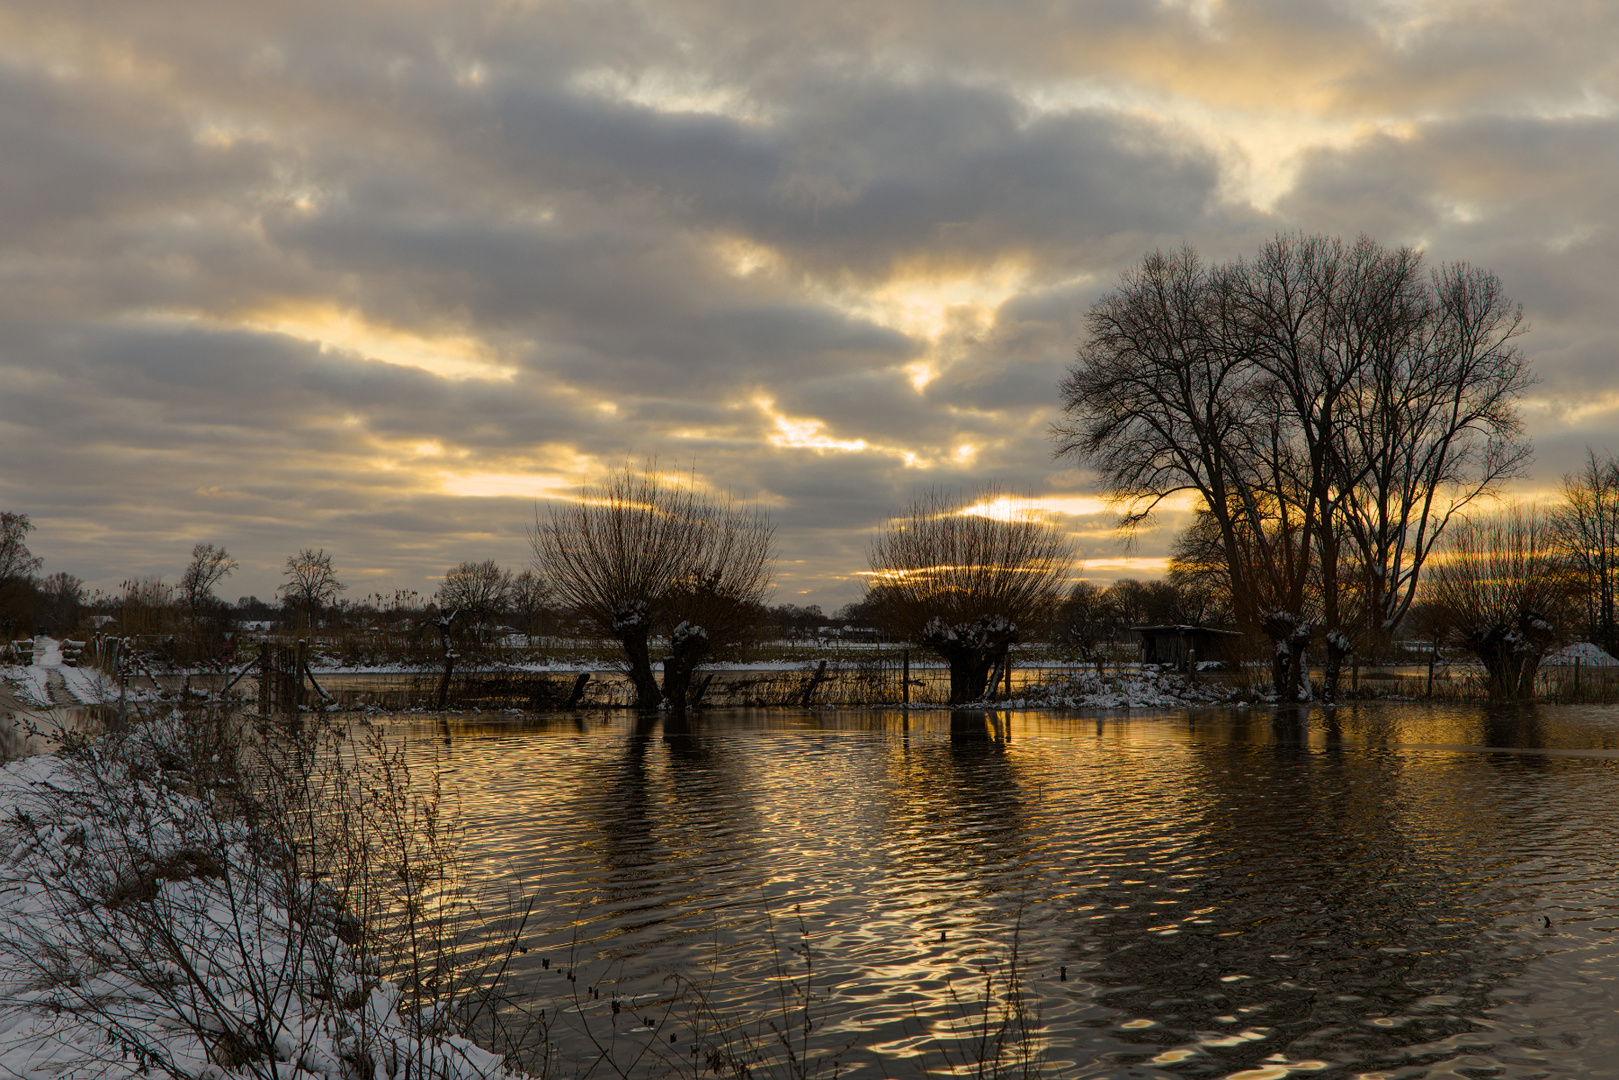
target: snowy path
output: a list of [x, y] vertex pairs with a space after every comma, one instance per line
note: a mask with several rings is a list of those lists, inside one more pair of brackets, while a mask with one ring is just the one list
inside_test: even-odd
[[34, 662], [29, 665], [0, 665], [0, 675], [13, 690], [15, 697], [24, 707], [43, 708], [104, 704], [118, 700], [117, 687], [111, 678], [96, 669], [71, 667], [64, 662], [60, 640], [41, 636], [35, 640]]

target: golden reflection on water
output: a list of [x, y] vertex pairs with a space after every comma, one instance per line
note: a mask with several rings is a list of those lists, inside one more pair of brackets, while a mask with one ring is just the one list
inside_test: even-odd
[[[1573, 707], [1508, 710], [1364, 705], [1336, 710], [1256, 710], [1078, 716], [1020, 712], [723, 712], [696, 717], [684, 728], [624, 715], [444, 718], [411, 729], [444, 748], [446, 774], [465, 814], [478, 872], [539, 897], [542, 921], [524, 977], [554, 987], [540, 957], [563, 958], [615, 993], [660, 994], [669, 974], [703, 964], [716, 1005], [756, 1017], [764, 987], [781, 984], [801, 919], [814, 955], [819, 1036], [856, 1042], [846, 1074], [887, 1075], [885, 1061], [940, 1058], [1019, 985], [1041, 1017], [1034, 1045], [1054, 1076], [1350, 1075], [1479, 1057], [1511, 1073], [1510, 1060], [1601, 1062], [1602, 1041], [1575, 1033], [1613, 1014], [1618, 922], [1610, 839], [1619, 814], [1619, 711]], [[1553, 1018], [1524, 1003], [1524, 996], [1563, 1003]]]

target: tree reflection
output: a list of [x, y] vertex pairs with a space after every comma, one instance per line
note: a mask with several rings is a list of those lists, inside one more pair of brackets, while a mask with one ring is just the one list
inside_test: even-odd
[[947, 740], [907, 738], [890, 756], [889, 825], [892, 847], [910, 874], [926, 868], [964, 878], [969, 891], [985, 897], [1019, 891], [1032, 853], [1027, 830], [1026, 781], [1008, 752], [1009, 731], [1004, 715], [991, 711], [951, 710]]
[[1436, 1058], [1415, 1057], [1406, 1049], [1477, 1029], [1489, 990], [1516, 971], [1522, 956], [1490, 933], [1497, 912], [1455, 849], [1412, 836], [1403, 760], [1395, 753], [1342, 751], [1341, 732], [1312, 749], [1304, 726], [1291, 711], [1272, 717], [1272, 740], [1256, 746], [1239, 737], [1250, 719], [1235, 720], [1232, 740], [1202, 742], [1190, 748], [1196, 765], [1188, 777], [1201, 812], [1180, 823], [1192, 845], [1174, 865], [1136, 869], [1136, 882], [1113, 884], [1090, 893], [1100, 917], [1076, 943], [1100, 1001], [1130, 1016], [1151, 1018], [1155, 1025], [1116, 1035], [1144, 1049], [1109, 1054], [1117, 1064], [1146, 1061], [1162, 1050], [1194, 1045], [1210, 1074], [1260, 1065], [1276, 1053], [1290, 1059], [1353, 1059], [1358, 1069], [1408, 1068]]
[[1481, 745], [1506, 748], [1535, 749], [1545, 748], [1548, 744], [1539, 707], [1531, 703], [1503, 703], [1483, 706], [1481, 719], [1482, 733]]

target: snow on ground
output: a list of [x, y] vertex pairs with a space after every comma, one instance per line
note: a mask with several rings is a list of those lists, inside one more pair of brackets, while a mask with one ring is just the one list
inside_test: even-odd
[[0, 674], [12, 688], [19, 701], [27, 705], [47, 708], [52, 705], [48, 687], [48, 671], [36, 665], [0, 665]]
[[[501, 670], [538, 674], [597, 672], [609, 673], [624, 671], [624, 662], [614, 659], [581, 660], [577, 659], [537, 659], [502, 665]], [[413, 675], [434, 674], [441, 669], [437, 663], [423, 664], [388, 663], [367, 666], [349, 665], [317, 655], [311, 659], [311, 669], [318, 674], [351, 675]], [[705, 671], [787, 672], [813, 669], [821, 657], [812, 658], [753, 661], [726, 661], [704, 666]], [[943, 662], [913, 658], [910, 663], [913, 670], [944, 669]], [[826, 657], [830, 665], [843, 660], [855, 663], [862, 658], [833, 654]], [[652, 671], [661, 672], [663, 668], [662, 660], [654, 660], [651, 665]]]
[[1583, 667], [1612, 667], [1619, 666], [1619, 660], [1596, 645], [1588, 642], [1578, 642], [1546, 656], [1542, 662], [1542, 666], [1573, 666], [1577, 660]]
[[212, 787], [176, 764], [197, 746], [176, 717], [97, 741], [72, 755], [32, 757], [0, 768], [0, 1077], [88, 1077], [183, 1076], [206, 1080], [255, 1076], [332, 1080], [419, 1077], [423, 1080], [482, 1080], [508, 1076], [498, 1058], [455, 1036], [423, 1034], [399, 1008], [399, 987], [374, 977], [342, 941], [340, 918], [305, 881], [289, 887], [264, 843], [223, 809]]
[[[20, 703], [30, 707], [49, 708], [57, 706], [116, 704], [120, 696], [119, 686], [112, 677], [96, 668], [68, 666], [64, 661], [60, 640], [42, 636], [35, 639], [34, 661], [28, 665], [0, 665], [0, 675], [12, 688]], [[151, 687], [129, 687], [126, 699], [133, 702], [158, 700], [159, 691]]]
[[79, 702], [85, 704], [104, 704], [116, 702], [118, 698], [118, 687], [112, 678], [98, 669], [62, 667], [60, 672], [67, 690]]
[[1137, 669], [1126, 671], [1114, 676], [1103, 676], [1089, 670], [1052, 676], [1023, 691], [1021, 697], [1004, 705], [1017, 708], [1116, 709], [1164, 708], [1230, 702], [1240, 696], [1229, 687], [1205, 681], [1193, 683], [1180, 674], [1157, 670], [1148, 664]]
[[33, 664], [25, 665], [0, 665], [0, 674], [14, 689], [19, 700], [27, 705], [45, 708], [54, 706], [79, 704], [88, 705], [103, 704], [118, 700], [118, 689], [112, 679], [97, 669], [72, 667], [65, 664], [60, 641], [47, 637], [36, 638]]

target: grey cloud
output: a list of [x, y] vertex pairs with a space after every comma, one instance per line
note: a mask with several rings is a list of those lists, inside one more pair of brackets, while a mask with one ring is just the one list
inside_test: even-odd
[[[1495, 267], [1530, 308], [1546, 393], [1563, 402], [1612, 387], [1605, 346], [1614, 254], [1609, 199], [1617, 141], [1607, 119], [1537, 120], [1537, 111], [1603, 79], [1602, 27], [1575, 35], [1576, 7], [1541, 5], [1550, 32], [1526, 32], [1529, 15], [1504, 8], [1463, 24], [1452, 17], [1392, 44], [1364, 6], [1270, 2], [1217, 4], [1212, 29], [1177, 5], [1123, 2], [1012, 6], [970, 2], [814, 5], [716, 0], [478, 8], [438, 4], [114, 5], [93, 19], [60, 5], [17, 0], [16, 62], [0, 70], [0, 422], [25, 469], [0, 480], [5, 507], [34, 512], [49, 565], [104, 579], [175, 569], [194, 539], [224, 540], [248, 567], [230, 588], [268, 595], [286, 550], [323, 544], [374, 582], [417, 586], [468, 554], [522, 562], [533, 499], [447, 497], [409, 482], [408, 444], [436, 440], [456, 468], [505, 472], [572, 458], [655, 454], [776, 505], [789, 581], [850, 599], [870, 528], [925, 484], [1079, 488], [1085, 474], [1051, 461], [1044, 431], [1089, 303], [1148, 249], [1190, 241], [1215, 258], [1245, 253], [1275, 227], [1373, 234]], [[1299, 93], [1326, 115], [1355, 118], [1360, 108], [1426, 118], [1407, 134], [1310, 155], [1297, 188], [1269, 215], [1220, 204], [1218, 155], [1151, 102], [1180, 94], [1246, 109], [1295, 105]], [[403, 333], [477, 337], [517, 369], [510, 381], [451, 380], [231, 324], [233, 319], [314, 304], [351, 312]], [[937, 344], [876, 324], [827, 297], [858, 296], [902, 273], [922, 282], [976, 274], [1001, 259], [1029, 275], [988, 326], [951, 329]], [[777, 447], [755, 393], [837, 435], [947, 456], [961, 440], [982, 447], [972, 460], [910, 469], [895, 455]], [[589, 93], [579, 78], [605, 70], [650, 86], [660, 74], [729, 96], [754, 118], [654, 110]], [[1150, 104], [1031, 110], [1029, 93], [1077, 81]], [[725, 261], [727, 242], [770, 250], [776, 259], [744, 276]], [[903, 368], [924, 357], [941, 365], [921, 394]], [[84, 63], [108, 48], [133, 59], [122, 74]]]
[[948, 260], [1038, 253], [1067, 263], [1074, 248], [1121, 230], [1171, 234], [1188, 226], [1204, 208], [1217, 181], [1211, 158], [1142, 123], [1078, 112], [1025, 121], [1021, 108], [1007, 92], [940, 81], [914, 86], [874, 80], [851, 84], [819, 79], [796, 87], [781, 119], [764, 126], [713, 116], [666, 116], [646, 108], [515, 90], [499, 100], [503, 126], [536, 170], [610, 198], [634, 195], [662, 199], [683, 222], [736, 230], [786, 250], [818, 272], [845, 271], [881, 275], [904, 259]]

